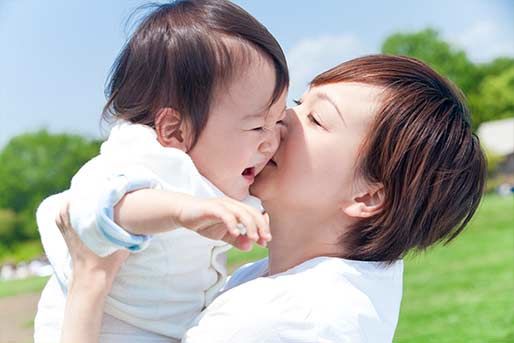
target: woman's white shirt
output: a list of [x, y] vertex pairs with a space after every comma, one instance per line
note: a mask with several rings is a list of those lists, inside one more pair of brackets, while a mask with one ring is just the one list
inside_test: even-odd
[[319, 257], [307, 261], [283, 273], [267, 276], [269, 260], [265, 259], [242, 267], [235, 272], [228, 282], [224, 290], [197, 319], [195, 325], [187, 331], [183, 338], [183, 343], [215, 342], [307, 342], [391, 342], [397, 325], [402, 294], [403, 261], [397, 261], [391, 265], [375, 262], [354, 261], [331, 257]]

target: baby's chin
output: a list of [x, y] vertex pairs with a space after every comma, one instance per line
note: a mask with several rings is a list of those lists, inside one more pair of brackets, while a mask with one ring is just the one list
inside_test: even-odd
[[245, 200], [250, 194], [249, 188], [247, 187], [245, 188], [234, 190], [232, 190], [224, 192], [224, 194], [231, 198], [236, 200], [241, 201]]

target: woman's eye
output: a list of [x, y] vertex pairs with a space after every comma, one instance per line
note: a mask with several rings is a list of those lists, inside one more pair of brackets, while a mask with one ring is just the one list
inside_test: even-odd
[[312, 114], [308, 114], [308, 116], [307, 116], [310, 121], [319, 126], [322, 127], [322, 126], [319, 122]]
[[293, 102], [297, 105], [301, 105], [302, 103], [303, 102], [299, 99], [293, 99]]

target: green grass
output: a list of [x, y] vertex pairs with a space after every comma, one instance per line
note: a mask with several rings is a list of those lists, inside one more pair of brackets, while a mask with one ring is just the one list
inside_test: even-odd
[[439, 246], [422, 255], [408, 257], [405, 262], [404, 293], [399, 324], [396, 334], [395, 342], [435, 342], [439, 343], [470, 342], [514, 342], [514, 199], [488, 196], [465, 232], [452, 243], [447, 246]]
[[48, 279], [48, 277], [31, 277], [26, 279], [20, 280], [0, 281], [0, 298], [3, 297], [11, 296], [28, 293], [34, 293], [39, 292], [42, 290]]
[[[487, 196], [477, 214], [469, 226], [455, 241], [447, 246], [439, 246], [423, 254], [407, 257], [405, 262], [404, 292], [399, 323], [394, 341], [400, 343], [413, 342], [417, 343], [432, 342], [442, 343], [475, 342], [514, 342], [514, 199], [494, 196]], [[27, 280], [0, 282], [0, 297], [5, 296], [40, 291], [45, 283], [47, 278], [32, 278]], [[267, 250], [257, 247], [247, 253], [231, 249], [228, 258], [229, 269], [233, 270], [240, 265], [266, 256]]]
[[246, 263], [260, 259], [261, 259], [267, 256], [267, 249], [259, 246], [254, 246], [252, 250], [248, 252], [243, 252], [239, 250], [235, 249], [231, 249], [228, 254], [228, 262], [227, 260], [229, 272], [232, 273], [236, 269]]

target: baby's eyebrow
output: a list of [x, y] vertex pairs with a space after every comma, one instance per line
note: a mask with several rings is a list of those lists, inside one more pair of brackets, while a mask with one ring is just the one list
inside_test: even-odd
[[252, 119], [256, 119], [260, 118], [264, 116], [264, 113], [257, 113], [253, 114], [249, 114], [244, 116], [243, 119], [244, 120]]

